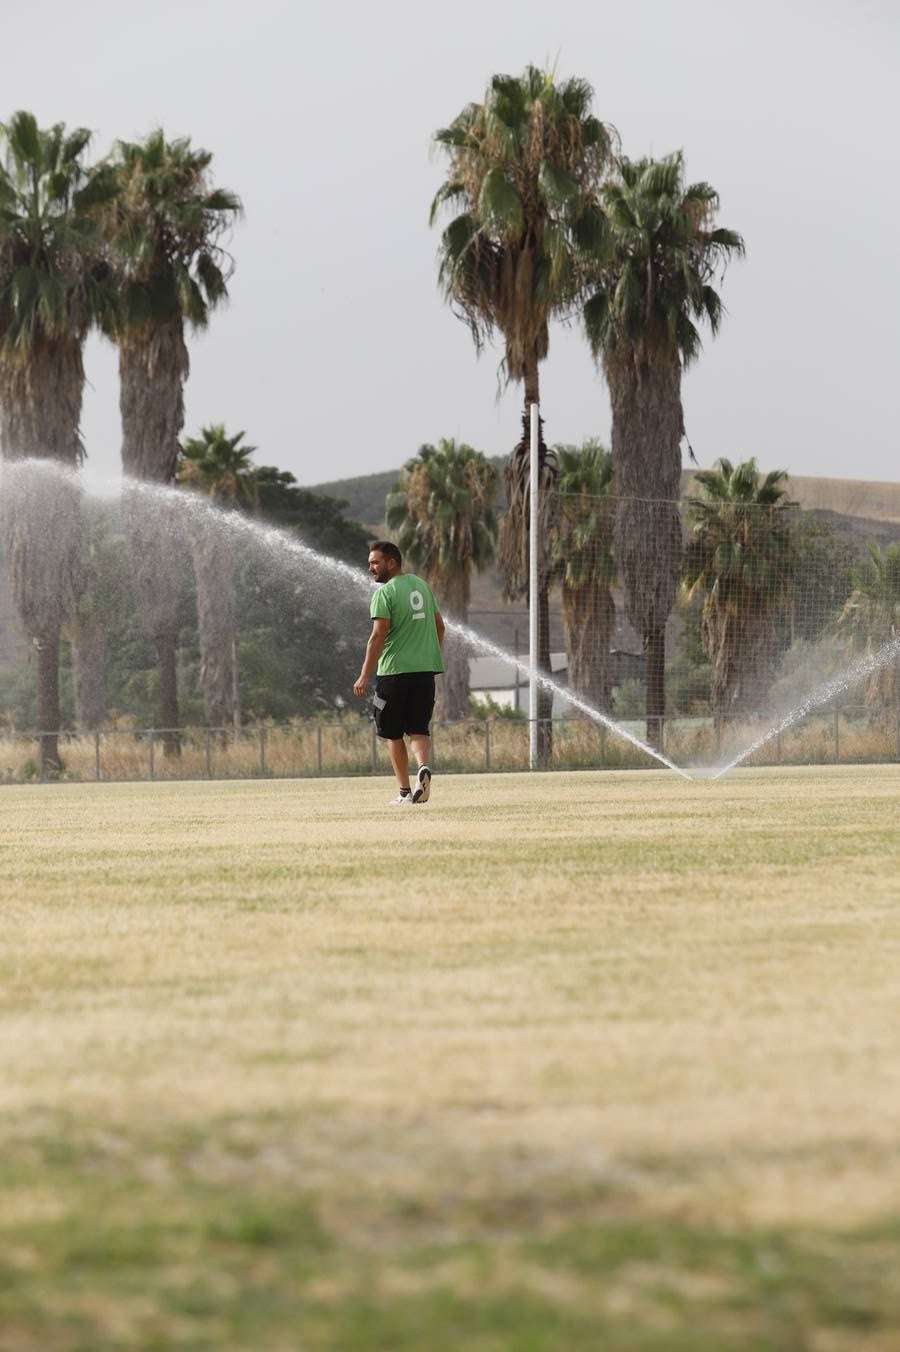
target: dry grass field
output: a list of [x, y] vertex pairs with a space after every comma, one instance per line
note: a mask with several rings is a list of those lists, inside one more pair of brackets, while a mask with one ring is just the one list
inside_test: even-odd
[[82, 785], [6, 788], [0, 792], [0, 1351], [93, 1352], [154, 1349], [376, 1352], [888, 1352], [900, 1343], [900, 766], [742, 771], [721, 782], [685, 782], [666, 772], [436, 777], [431, 804], [389, 811], [387, 778], [284, 782]]

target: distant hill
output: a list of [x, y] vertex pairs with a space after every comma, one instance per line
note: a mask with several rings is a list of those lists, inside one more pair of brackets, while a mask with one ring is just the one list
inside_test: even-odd
[[[376, 531], [380, 531], [384, 524], [386, 497], [393, 488], [401, 472], [402, 466], [395, 469], [374, 474], [314, 485], [309, 491], [345, 501], [344, 515]], [[497, 505], [502, 507], [505, 497], [502, 482], [502, 469], [507, 457], [500, 456], [489, 458], [500, 472], [500, 492]]]
[[[866, 481], [805, 476], [791, 476], [788, 481], [789, 495], [805, 509], [840, 517], [861, 518], [871, 522], [900, 524], [900, 482]], [[385, 499], [398, 478], [401, 467], [396, 469], [315, 485], [310, 491], [343, 500], [347, 503], [344, 511], [346, 516], [374, 530], [383, 527]], [[690, 494], [694, 470], [682, 474], [682, 494]], [[493, 463], [502, 468], [506, 457], [493, 457]], [[882, 532], [878, 530], [873, 537], [880, 536]]]
[[394, 470], [313, 485], [309, 491], [334, 498], [344, 503], [343, 512], [345, 516], [366, 526], [376, 533], [383, 523], [385, 500], [397, 479], [400, 470]]

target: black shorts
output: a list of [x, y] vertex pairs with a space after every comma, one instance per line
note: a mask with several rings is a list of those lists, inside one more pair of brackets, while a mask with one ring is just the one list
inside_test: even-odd
[[435, 701], [435, 680], [432, 672], [414, 672], [394, 675], [376, 676], [374, 700], [376, 729], [379, 737], [390, 740], [398, 740], [406, 734], [428, 735]]

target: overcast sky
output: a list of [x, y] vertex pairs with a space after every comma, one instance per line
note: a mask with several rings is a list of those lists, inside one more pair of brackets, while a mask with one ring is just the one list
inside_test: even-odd
[[[304, 485], [401, 466], [424, 442], [456, 436], [488, 454], [507, 453], [519, 434], [520, 388], [497, 397], [498, 350], [477, 358], [467, 330], [443, 303], [436, 287], [437, 232], [428, 228], [428, 205], [442, 178], [442, 161], [430, 152], [431, 134], [483, 93], [490, 74], [546, 64], [592, 83], [597, 115], [615, 124], [630, 157], [684, 150], [689, 180], [709, 180], [721, 195], [720, 222], [744, 234], [748, 257], [729, 269], [721, 291], [729, 314], [683, 385], [687, 433], [702, 465], [755, 455], [763, 469], [894, 481], [898, 480], [898, 165], [900, 6], [896, 0], [633, 0], [628, 6], [595, 0], [358, 0], [302, 6], [295, 0], [40, 0], [0, 0], [5, 52], [0, 118], [27, 107], [45, 124], [57, 121], [94, 128], [96, 155], [159, 126], [213, 152], [216, 181], [241, 195], [246, 215], [229, 240], [235, 263], [230, 304], [191, 345], [185, 435], [220, 421], [258, 446], [257, 461], [291, 470]], [[579, 333], [556, 328], [542, 373], [542, 409], [548, 441], [609, 437], [609, 398]], [[120, 440], [115, 352], [94, 338], [88, 344], [83, 427], [90, 463], [100, 474], [117, 473]]]

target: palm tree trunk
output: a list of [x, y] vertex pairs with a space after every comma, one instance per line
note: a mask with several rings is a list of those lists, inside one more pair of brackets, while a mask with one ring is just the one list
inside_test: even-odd
[[36, 710], [39, 739], [39, 755], [42, 778], [55, 779], [59, 777], [61, 766], [58, 747], [58, 736], [60, 725], [59, 682], [59, 662], [60, 640], [59, 628], [45, 632], [34, 640], [37, 655]]
[[122, 448], [123, 471], [127, 477], [147, 482], [166, 484], [174, 482], [178, 456], [179, 439], [184, 423], [184, 384], [189, 374], [189, 359], [183, 333], [183, 322], [179, 320], [153, 325], [119, 336], [120, 409], [123, 435]]
[[774, 670], [776, 649], [773, 615], [765, 609], [764, 597], [755, 596], [745, 602], [743, 610], [736, 612], [709, 597], [704, 607], [701, 632], [704, 650], [710, 659], [712, 670], [710, 694], [715, 717], [763, 712]]
[[680, 394], [681, 368], [677, 357], [649, 362], [630, 349], [623, 354], [608, 354], [604, 362], [612, 405], [612, 450], [617, 504], [615, 523], [615, 556], [624, 589], [626, 617], [643, 638], [646, 667], [647, 711], [647, 740], [657, 745], [665, 713], [665, 626], [677, 593], [682, 546], [679, 506], [681, 461], [680, 446], [683, 422]]
[[[466, 718], [469, 713], [469, 701], [470, 687], [469, 664], [470, 653], [468, 643], [462, 638], [448, 630], [443, 647], [445, 673], [437, 682], [437, 694], [434, 717], [436, 721], [453, 721]], [[468, 583], [464, 576], [443, 580], [443, 590], [439, 597], [441, 612], [447, 621], [466, 624], [468, 605]], [[438, 586], [438, 579], [427, 578], [431, 585]]]
[[177, 757], [181, 753], [180, 724], [177, 691], [177, 631], [157, 632], [154, 642], [159, 674], [159, 698], [160, 720], [163, 733], [164, 754]]
[[159, 680], [159, 704], [158, 723], [165, 731], [163, 746], [166, 755], [180, 755], [181, 748], [176, 665], [178, 627], [178, 605], [188, 562], [182, 521], [174, 510], [156, 509], [144, 490], [126, 483], [122, 497], [123, 523], [128, 544], [138, 612], [143, 627], [152, 640], [157, 657]]
[[[189, 360], [183, 332], [181, 319], [126, 333], [119, 337], [120, 406], [123, 431], [122, 462], [127, 478], [168, 486], [174, 482], [179, 446], [179, 438], [184, 422], [184, 385], [189, 373]], [[133, 529], [129, 537], [140, 611], [146, 629], [153, 641], [159, 661], [160, 723], [167, 730], [163, 743], [166, 754], [180, 755], [179, 721], [176, 666], [177, 611], [181, 593], [183, 571], [173, 567], [166, 553], [164, 521], [139, 526], [140, 516], [161, 518], [167, 509], [147, 495], [134, 497], [129, 512]]]
[[612, 668], [610, 652], [615, 622], [615, 604], [609, 588], [596, 583], [577, 586], [567, 585], [564, 581], [562, 591], [567, 660], [568, 684], [573, 691], [602, 712], [610, 712], [612, 707]]
[[58, 660], [60, 628], [74, 612], [82, 586], [80, 561], [81, 493], [78, 484], [64, 471], [76, 469], [84, 455], [79, 430], [84, 376], [81, 339], [76, 335], [43, 343], [32, 352], [28, 361], [0, 360], [0, 439], [4, 459], [11, 463], [5, 471], [0, 506], [0, 524], [15, 600], [26, 633], [35, 645], [38, 657], [38, 731], [49, 735], [41, 738], [40, 758], [44, 775], [54, 776], [60, 773], [57, 736], [60, 725]]
[[214, 521], [201, 523], [192, 539], [192, 550], [197, 588], [197, 604], [200, 650], [200, 677], [207, 726], [227, 731], [234, 722], [236, 631], [236, 605], [233, 549]]
[[647, 739], [650, 745], [661, 748], [663, 744], [665, 711], [665, 625], [652, 630], [645, 638], [646, 719]]
[[94, 731], [101, 727], [106, 718], [107, 682], [107, 639], [105, 625], [100, 617], [94, 616], [89, 619], [72, 625], [69, 631], [72, 654], [73, 686], [76, 726], [80, 729]]
[[[525, 400], [522, 437], [510, 456], [504, 474], [507, 493], [507, 510], [501, 524], [499, 553], [505, 599], [512, 600], [528, 595], [529, 585], [530, 445], [530, 406], [539, 402], [538, 362], [536, 358], [527, 364], [524, 375]], [[539, 673], [551, 674], [549, 614], [549, 596], [551, 569], [548, 544], [555, 526], [558, 507], [557, 481], [558, 471], [543, 439], [542, 422], [539, 418], [539, 537], [542, 542], [538, 568], [538, 641], [537, 668]], [[552, 753], [552, 693], [539, 685], [535, 716], [538, 721], [538, 754], [540, 765], [549, 766]]]

